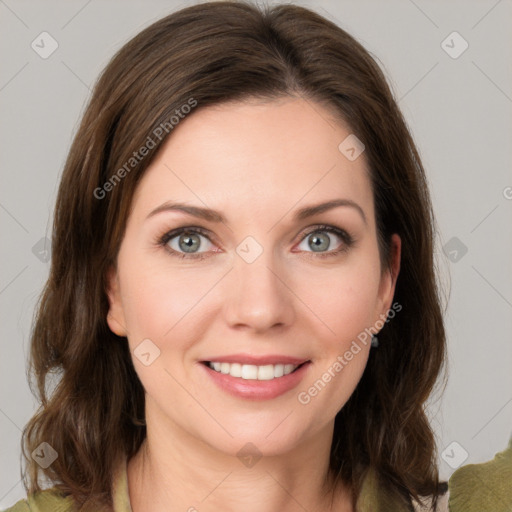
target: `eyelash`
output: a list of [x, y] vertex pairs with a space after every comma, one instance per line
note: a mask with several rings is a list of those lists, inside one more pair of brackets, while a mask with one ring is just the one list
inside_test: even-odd
[[[157, 244], [163, 247], [173, 256], [183, 259], [187, 259], [202, 260], [209, 257], [207, 252], [199, 253], [180, 253], [171, 248], [167, 245], [170, 240], [184, 233], [193, 234], [199, 234], [205, 237], [212, 242], [207, 231], [199, 227], [191, 226], [177, 228], [166, 233], [157, 239]], [[340, 248], [333, 251], [313, 253], [317, 257], [323, 258], [332, 257], [347, 251], [354, 243], [353, 237], [346, 231], [330, 225], [317, 225], [310, 230], [300, 239], [299, 244], [312, 234], [318, 232], [328, 232], [337, 235], [343, 242]]]

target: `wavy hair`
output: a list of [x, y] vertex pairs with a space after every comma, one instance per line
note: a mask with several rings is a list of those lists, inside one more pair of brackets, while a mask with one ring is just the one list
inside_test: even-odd
[[[134, 456], [145, 438], [144, 391], [133, 366], [126, 338], [117, 336], [108, 329], [107, 272], [115, 264], [136, 186], [164, 142], [172, 133], [171, 118], [193, 99], [197, 109], [230, 101], [298, 97], [327, 106], [363, 142], [375, 205], [380, 256], [385, 267], [389, 264], [391, 234], [396, 233], [402, 238], [402, 259], [394, 299], [403, 309], [380, 330], [378, 351], [373, 351], [357, 388], [336, 417], [330, 460], [332, 474], [351, 486], [355, 504], [365, 475], [371, 468], [390, 494], [410, 507], [411, 499], [442, 494], [444, 485], [439, 482], [435, 439], [424, 408], [444, 367], [446, 352], [440, 290], [434, 258], [435, 222], [425, 174], [417, 149], [382, 70], [367, 50], [342, 28], [309, 9], [293, 5], [256, 6], [244, 1], [205, 2], [184, 8], [150, 25], [124, 45], [110, 61], [97, 81], [65, 162], [53, 215], [51, 270], [34, 315], [28, 370], [29, 385], [41, 404], [22, 432], [22, 451], [27, 465], [23, 478], [26, 492], [39, 492], [41, 472], [63, 495], [71, 495], [80, 506], [94, 502], [112, 504], [111, 487], [114, 468], [121, 458]], [[44, 470], [29, 455], [44, 441], [57, 450], [58, 458]], [[149, 148], [149, 138], [153, 143], [146, 156], [135, 163], [131, 159], [142, 146]]]

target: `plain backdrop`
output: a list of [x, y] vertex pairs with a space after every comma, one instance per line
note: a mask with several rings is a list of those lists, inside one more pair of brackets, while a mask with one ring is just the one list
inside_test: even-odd
[[[486, 461], [505, 448], [512, 431], [512, 172], [512, 2], [504, 0], [456, 1], [397, 0], [391, 1], [328, 0], [297, 2], [322, 14], [355, 36], [383, 66], [418, 146], [427, 171], [440, 233], [436, 250], [441, 274], [449, 295], [446, 319], [449, 349], [449, 380], [443, 397], [430, 401], [428, 411], [437, 435], [441, 476], [447, 479], [458, 465]], [[27, 385], [26, 362], [32, 317], [37, 298], [50, 270], [44, 250], [44, 237], [50, 237], [53, 204], [63, 164], [94, 81], [115, 51], [143, 28], [159, 18], [195, 2], [78, 0], [47, 1], [0, 0], [0, 131], [1, 184], [0, 197], [1, 247], [0, 283], [1, 335], [0, 381], [0, 510], [26, 495], [20, 481], [20, 432], [37, 406]], [[45, 37], [45, 52], [58, 45], [52, 55], [42, 58], [41, 37]]]

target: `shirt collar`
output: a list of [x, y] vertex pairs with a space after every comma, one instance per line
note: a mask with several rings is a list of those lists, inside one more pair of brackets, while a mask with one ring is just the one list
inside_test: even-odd
[[114, 512], [133, 512], [131, 507], [128, 488], [127, 467], [127, 460], [125, 457], [119, 464], [114, 474], [112, 491], [113, 501], [113, 508]]

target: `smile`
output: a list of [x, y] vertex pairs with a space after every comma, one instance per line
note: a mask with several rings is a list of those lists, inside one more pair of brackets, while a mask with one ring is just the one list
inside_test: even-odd
[[308, 360], [299, 364], [285, 363], [258, 365], [212, 361], [203, 361], [199, 366], [219, 389], [235, 397], [252, 400], [267, 400], [272, 399], [291, 391], [296, 388], [305, 377], [312, 362]]
[[247, 364], [220, 362], [205, 362], [209, 367], [215, 371], [220, 373], [247, 380], [258, 380], [262, 381], [266, 380], [270, 380], [283, 377], [295, 371], [301, 365], [287, 364], [269, 364], [260, 366]]

